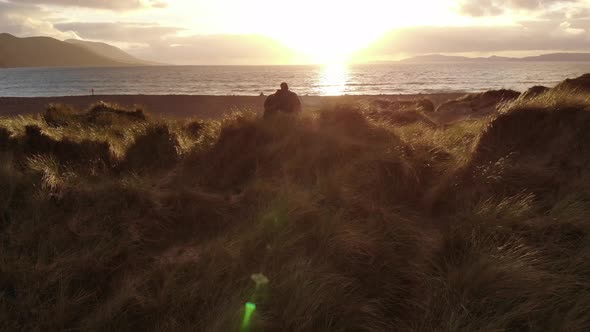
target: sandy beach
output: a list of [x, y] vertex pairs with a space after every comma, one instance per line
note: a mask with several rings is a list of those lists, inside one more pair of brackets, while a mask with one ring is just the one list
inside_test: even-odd
[[[194, 117], [206, 119], [216, 119], [231, 111], [241, 109], [247, 109], [259, 112], [263, 111], [264, 96], [217, 96], [195, 95], [98, 95], [94, 96], [33, 97], [0, 97], [0, 116], [8, 116], [22, 114], [30, 114], [43, 112], [46, 106], [51, 103], [58, 103], [67, 104], [79, 109], [84, 109], [93, 104], [100, 101], [118, 104], [122, 106], [142, 108], [147, 112], [157, 116], [178, 118], [183, 117]], [[404, 101], [420, 99], [430, 99], [436, 106], [446, 101], [451, 100], [463, 95], [465, 93], [446, 93], [444, 94], [393, 95], [349, 96], [300, 96], [304, 111], [311, 111], [339, 104], [345, 104], [382, 99]]]

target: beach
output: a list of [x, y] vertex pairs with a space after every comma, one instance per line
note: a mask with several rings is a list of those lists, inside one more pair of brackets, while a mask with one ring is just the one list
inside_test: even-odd
[[[222, 96], [200, 95], [98, 95], [94, 96], [29, 97], [0, 97], [0, 116], [8, 116], [39, 113], [43, 112], [48, 104], [55, 103], [70, 105], [78, 109], [86, 109], [91, 105], [100, 101], [117, 104], [127, 108], [141, 108], [149, 114], [162, 117], [179, 118], [192, 117], [206, 119], [217, 119], [233, 111], [240, 110], [250, 110], [261, 113], [266, 96]], [[439, 94], [378, 95], [350, 96], [300, 96], [304, 111], [312, 111], [330, 107], [340, 104], [362, 103], [377, 100], [404, 101], [427, 99], [433, 102], [435, 106], [463, 95], [465, 93], [445, 93]]]

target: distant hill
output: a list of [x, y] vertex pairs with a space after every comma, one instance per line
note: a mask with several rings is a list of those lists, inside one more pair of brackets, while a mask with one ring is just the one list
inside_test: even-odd
[[438, 54], [425, 55], [413, 57], [399, 61], [403, 63], [442, 63], [465, 62], [539, 62], [543, 61], [552, 62], [590, 62], [590, 53], [553, 53], [551, 54], [547, 54], [536, 56], [531, 56], [519, 58], [511, 57], [489, 56], [491, 57], [475, 57], [453, 56], [449, 56]]
[[568, 61], [575, 62], [590, 62], [590, 53], [554, 53], [552, 54], [548, 54], [536, 56], [533, 56], [516, 59], [518, 61], [559, 61], [570, 62]]
[[105, 43], [85, 41], [72, 39], [69, 39], [64, 42], [76, 45], [81, 46], [97, 54], [111, 59], [119, 62], [126, 63], [134, 65], [140, 64], [141, 65], [157, 65], [158, 63], [146, 61], [137, 58], [114, 46]]
[[86, 43], [79, 43], [65, 42], [49, 37], [37, 37], [19, 38], [9, 34], [3, 33], [0, 36], [0, 67], [91, 67], [114, 66], [143, 65], [147, 63], [134, 58], [120, 50], [107, 44], [90, 46]]
[[399, 62], [416, 63], [439, 63], [468, 62], [472, 62], [495, 61], [509, 61], [514, 59], [508, 58], [495, 56], [484, 58], [483, 57], [477, 58], [472, 58], [461, 56], [449, 56], [437, 54], [427, 55], [417, 56], [399, 61]]

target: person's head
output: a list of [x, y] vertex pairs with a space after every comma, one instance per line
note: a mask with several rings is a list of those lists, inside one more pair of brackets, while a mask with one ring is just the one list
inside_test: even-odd
[[288, 91], [289, 89], [288, 84], [285, 82], [284, 82], [280, 84], [281, 90], [284, 91]]

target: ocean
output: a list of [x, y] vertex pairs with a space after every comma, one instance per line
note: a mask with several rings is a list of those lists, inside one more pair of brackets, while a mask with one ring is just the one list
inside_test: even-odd
[[590, 72], [590, 63], [536, 62], [498, 63], [390, 64], [335, 66], [180, 66], [104, 68], [20, 68], [0, 69], [0, 96], [22, 97], [88, 95], [93, 92], [98, 95], [123, 94], [149, 94], [156, 95], [179, 94], [204, 95], [250, 95], [269, 94], [275, 91], [283, 81], [288, 82], [292, 90], [302, 95], [345, 95], [408, 94], [454, 92], [475, 92], [493, 89], [506, 88], [522, 91], [534, 85], [553, 86], [564, 79], [576, 77]]

